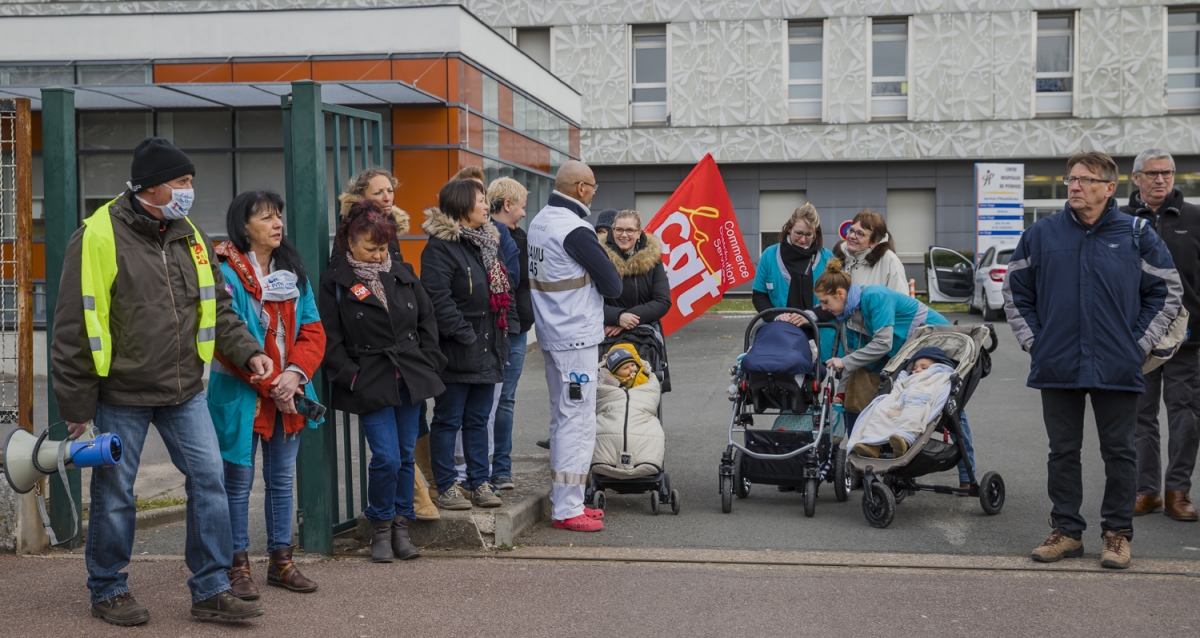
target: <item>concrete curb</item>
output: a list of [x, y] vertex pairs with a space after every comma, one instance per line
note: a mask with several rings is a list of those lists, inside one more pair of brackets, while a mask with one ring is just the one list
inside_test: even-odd
[[[460, 511], [440, 510], [441, 519], [437, 521], [415, 521], [409, 526], [410, 537], [414, 544], [424, 549], [447, 549], [474, 550], [515, 545], [515, 538], [545, 517], [544, 512], [549, 511], [550, 484], [538, 487], [496, 510], [475, 509]], [[361, 543], [368, 543], [371, 535], [367, 520], [360, 512], [357, 519], [356, 536]]]
[[[184, 521], [186, 517], [186, 503], [178, 505], [155, 509], [141, 511], [136, 513], [136, 530], [148, 529], [168, 524]], [[90, 519], [82, 522], [81, 534], [86, 535], [89, 525]]]

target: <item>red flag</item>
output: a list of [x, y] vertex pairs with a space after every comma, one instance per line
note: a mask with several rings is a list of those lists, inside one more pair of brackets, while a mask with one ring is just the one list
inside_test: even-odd
[[664, 334], [669, 335], [704, 312], [721, 299], [727, 290], [755, 278], [755, 271], [721, 175], [711, 154], [706, 154], [662, 208], [647, 225], [645, 231], [654, 233], [663, 243], [663, 259], [669, 281], [673, 306], [661, 322]]

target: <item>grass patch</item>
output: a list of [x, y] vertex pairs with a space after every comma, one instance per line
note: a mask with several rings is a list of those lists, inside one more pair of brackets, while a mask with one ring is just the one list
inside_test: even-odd
[[927, 294], [920, 294], [916, 295], [917, 299], [931, 308], [939, 312], [960, 313], [966, 313], [969, 311], [967, 303], [939, 303], [941, 302], [929, 303]]
[[707, 312], [756, 312], [751, 299], [745, 298], [725, 298], [710, 308]]
[[143, 511], [158, 509], [185, 504], [187, 498], [170, 496], [145, 499], [135, 497], [136, 501], [136, 510], [140, 512]]

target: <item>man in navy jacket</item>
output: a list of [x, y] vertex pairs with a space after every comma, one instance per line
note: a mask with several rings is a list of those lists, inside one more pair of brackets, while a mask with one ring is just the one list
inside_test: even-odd
[[1144, 390], [1142, 367], [1146, 355], [1161, 338], [1181, 307], [1182, 285], [1167, 247], [1152, 229], [1120, 211], [1113, 197], [1118, 177], [1117, 164], [1105, 153], [1087, 152], [1072, 156], [1067, 163], [1068, 202], [1063, 211], [1039, 221], [1025, 231], [1010, 261], [1004, 288], [1006, 316], [1021, 347], [1032, 355], [1028, 385], [1041, 391], [1044, 420], [1049, 440], [1048, 494], [1053, 504], [1051, 519], [1053, 534], [1030, 555], [1035, 561], [1050, 562], [1083, 555], [1082, 534], [1087, 525], [1080, 513], [1083, 493], [1080, 458], [1086, 395], [1090, 395], [1105, 466], [1106, 480], [1102, 505], [1102, 567], [1127, 569], [1130, 559], [1137, 459], [1133, 439], [1136, 426], [1138, 397]]

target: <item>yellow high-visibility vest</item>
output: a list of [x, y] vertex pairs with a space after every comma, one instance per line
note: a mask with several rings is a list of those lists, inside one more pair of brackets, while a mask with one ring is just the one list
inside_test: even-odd
[[[109, 209], [115, 199], [103, 206], [83, 222], [85, 227], [82, 239], [81, 270], [81, 283], [85, 324], [93, 359], [98, 376], [107, 378], [112, 360], [112, 341], [109, 326], [111, 299], [111, 288], [118, 271], [113, 229]], [[185, 218], [195, 233], [188, 238], [189, 248], [197, 273], [200, 297], [197, 348], [200, 358], [206, 363], [210, 362], [214, 354], [216, 318], [215, 284], [208, 254], [200, 232], [191, 221]]]

